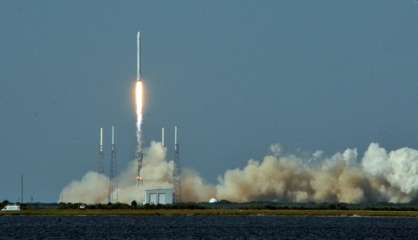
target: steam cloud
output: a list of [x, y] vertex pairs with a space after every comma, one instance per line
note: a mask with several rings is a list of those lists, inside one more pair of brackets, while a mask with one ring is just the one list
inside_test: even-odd
[[[219, 177], [216, 185], [207, 184], [194, 170], [183, 169], [181, 179], [182, 200], [186, 202], [205, 202], [212, 197], [237, 202], [243, 202], [261, 200], [270, 200], [288, 202], [342, 202], [346, 203], [379, 202], [405, 203], [417, 201], [418, 183], [418, 151], [410, 148], [403, 148], [392, 151], [387, 151], [376, 143], [371, 143], [361, 159], [356, 149], [348, 149], [341, 153], [337, 153], [330, 157], [324, 157], [323, 152], [318, 151], [308, 157], [282, 153], [280, 145], [271, 145], [271, 152], [260, 161], [250, 160], [245, 167], [229, 170]], [[165, 148], [159, 143], [153, 141], [145, 153], [143, 170], [144, 184], [137, 187], [135, 179], [136, 161], [132, 162], [128, 168], [118, 178], [119, 189], [117, 193], [119, 202], [129, 203], [133, 200], [143, 203], [143, 189], [172, 186], [173, 161], [167, 160]], [[60, 195], [59, 202], [107, 203], [108, 199], [109, 180], [106, 176], [93, 172], [88, 172], [81, 180], [72, 182], [63, 189]]]

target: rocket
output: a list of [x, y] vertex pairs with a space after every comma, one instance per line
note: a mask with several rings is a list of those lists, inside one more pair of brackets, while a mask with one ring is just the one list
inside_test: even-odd
[[137, 32], [137, 81], [141, 81], [142, 80], [141, 77], [141, 58], [140, 60], [141, 56], [141, 33], [139, 32]]

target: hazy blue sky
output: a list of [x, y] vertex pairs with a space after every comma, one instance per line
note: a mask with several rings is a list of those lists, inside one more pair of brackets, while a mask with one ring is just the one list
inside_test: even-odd
[[95, 167], [98, 127], [106, 127], [106, 148], [109, 152], [110, 125], [117, 124], [120, 164], [123, 169], [134, 156], [135, 140], [135, 117], [132, 110], [131, 88], [135, 79], [136, 53], [136, 31], [143, 31], [143, 73], [148, 94], [144, 127], [147, 141], [160, 139], [160, 128], [180, 124], [182, 165], [198, 170], [208, 181], [213, 182], [225, 169], [243, 166], [251, 158], [260, 159], [267, 153], [270, 143], [283, 143], [290, 151], [300, 149], [310, 151], [321, 149], [330, 154], [348, 147], [358, 147], [361, 151], [373, 140], [390, 149], [406, 146], [418, 147], [418, 7], [415, 0], [339, 0], [233, 1], [10, 1], [0, 2], [0, 199], [17, 200], [20, 173], [26, 176], [26, 200], [32, 194], [36, 200], [55, 201], [62, 187]]

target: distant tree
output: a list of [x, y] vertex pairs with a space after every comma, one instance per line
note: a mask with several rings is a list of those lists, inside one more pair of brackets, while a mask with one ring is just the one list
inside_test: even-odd
[[138, 205], [136, 201], [134, 199], [131, 203], [131, 207], [136, 208]]
[[0, 208], [2, 208], [9, 204], [9, 201], [7, 200], [5, 200], [0, 203]]

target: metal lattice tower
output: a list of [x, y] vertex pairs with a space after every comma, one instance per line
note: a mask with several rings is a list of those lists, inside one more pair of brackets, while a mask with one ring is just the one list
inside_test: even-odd
[[98, 149], [97, 164], [97, 172], [101, 174], [104, 174], [104, 155], [103, 138], [103, 128], [100, 128], [100, 133]]
[[177, 203], [182, 201], [181, 196], [181, 175], [180, 156], [180, 152], [178, 140], [178, 128], [176, 125], [174, 128], [174, 167], [173, 180], [175, 195], [175, 202], [177, 202]]
[[116, 143], [115, 126], [112, 126], [112, 134], [111, 157], [110, 162], [109, 181], [110, 181], [109, 188], [109, 202], [117, 202], [118, 200], [118, 185], [116, 179], [118, 168], [117, 164], [116, 151], [117, 153], [116, 147]]

